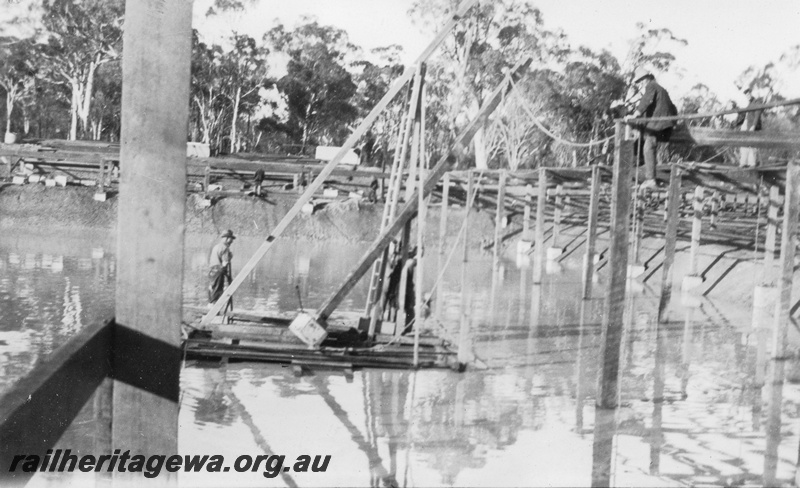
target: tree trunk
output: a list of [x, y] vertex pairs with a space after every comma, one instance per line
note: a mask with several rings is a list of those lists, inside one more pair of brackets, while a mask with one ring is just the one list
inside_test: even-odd
[[78, 112], [78, 92], [79, 88], [77, 83], [72, 83], [72, 97], [70, 111], [71, 118], [70, 123], [70, 129], [69, 140], [73, 141], [77, 140]]
[[91, 62], [88, 67], [85, 81], [85, 85], [82, 91], [82, 99], [78, 99], [79, 109], [78, 115], [80, 120], [82, 132], [90, 132], [89, 118], [91, 105], [94, 80], [97, 67], [100, 55], [97, 55], [97, 60]]
[[475, 156], [476, 169], [488, 169], [488, 164], [486, 152], [485, 135], [485, 127], [481, 127], [475, 134], [473, 141], [473, 145]]
[[6, 128], [6, 133], [11, 132], [11, 120], [14, 102], [11, 91], [7, 89], [6, 98], [6, 109], [7, 113]]
[[237, 137], [237, 123], [241, 93], [241, 87], [237, 87], [236, 94], [233, 101], [233, 110], [231, 126], [230, 137], [230, 142], [231, 146], [230, 151], [231, 154], [238, 152]]

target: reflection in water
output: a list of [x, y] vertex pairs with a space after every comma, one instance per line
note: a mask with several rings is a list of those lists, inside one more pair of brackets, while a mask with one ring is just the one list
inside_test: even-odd
[[[580, 300], [580, 265], [566, 260], [539, 285], [531, 284], [531, 267], [516, 268], [507, 260], [476, 257], [465, 270], [467, 288], [463, 297], [460, 265], [445, 273], [436, 305], [442, 335], [457, 339], [461, 321], [468, 321], [471, 330], [467, 344], [478, 360], [467, 372], [372, 370], [357, 371], [352, 382], [333, 372], [319, 371], [299, 378], [280, 365], [240, 363], [224, 366], [211, 362], [189, 362], [181, 375], [180, 453], [234, 456], [243, 454], [332, 455], [327, 473], [279, 473], [271, 483], [292, 486], [531, 486], [759, 484], [763, 466], [764, 438], [762, 400], [770, 332], [764, 328], [750, 329], [749, 312], [735, 304], [704, 301], [687, 306], [672, 302], [665, 321], [656, 321], [658, 294], [644, 285], [633, 291], [625, 312], [620, 408], [610, 411], [591, 408], [596, 394], [602, 299]], [[0, 390], [5, 388], [85, 324], [111, 317], [115, 274], [114, 244], [78, 237], [66, 243], [21, 236], [1, 237], [0, 245]], [[360, 248], [278, 242], [271, 258], [259, 265], [237, 295], [237, 307], [286, 313], [299, 309], [298, 288], [305, 308], [319, 306], [360, 256]], [[799, 439], [794, 431], [800, 412], [800, 390], [787, 383], [777, 476], [782, 482], [792, 478]], [[212, 239], [187, 237], [185, 299], [188, 304], [204, 305], [206, 260]], [[250, 471], [212, 478], [202, 473], [181, 477], [182, 485], [262, 486], [268, 478]], [[88, 414], [61, 440], [88, 451], [93, 447], [79, 440], [93, 420]], [[237, 239], [234, 266], [238, 270], [261, 241]], [[367, 284], [361, 283], [342, 310], [361, 311]], [[601, 274], [595, 297], [604, 294]], [[430, 287], [437, 273], [425, 273]]]

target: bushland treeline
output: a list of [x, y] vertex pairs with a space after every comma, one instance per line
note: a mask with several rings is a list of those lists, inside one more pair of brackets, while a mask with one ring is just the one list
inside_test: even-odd
[[[677, 53], [688, 43], [666, 29], [647, 29], [641, 24], [625, 59], [619, 60], [608, 52], [573, 46], [562, 32], [547, 29], [541, 14], [532, 1], [496, 0], [479, 4], [463, 17], [438, 53], [426, 65], [426, 141], [429, 158], [438, 158], [512, 66], [525, 56], [533, 57], [532, 68], [496, 113], [492, 122], [479, 132], [463, 164], [485, 167], [533, 168], [539, 166], [581, 165], [609, 156], [608, 146], [572, 147], [559, 141], [589, 142], [610, 136], [614, 118], [623, 115], [637, 99], [629, 83], [636, 68], [644, 67], [657, 74], [671, 71]], [[292, 28], [277, 23], [259, 39], [234, 31], [212, 43], [193, 31], [189, 140], [210, 144], [212, 154], [246, 152], [310, 154], [315, 145], [340, 145], [404, 70], [402, 48], [396, 44], [367, 51], [351, 42], [344, 30], [307, 18]], [[125, 25], [123, 0], [34, 0], [25, 14], [0, 29], [0, 104], [6, 131], [37, 138], [118, 140], [120, 129], [122, 34]], [[396, 144], [400, 122], [407, 100], [400, 95], [364, 138], [359, 147], [364, 164], [378, 165], [388, 161]], [[800, 44], [779, 59], [747, 69], [734, 83], [753, 88], [770, 101], [784, 98], [778, 90], [782, 68], [800, 65]], [[416, 0], [407, 14], [431, 36], [456, 8], [457, 0]], [[684, 94], [672, 94], [682, 114], [730, 108], [730, 102], [721, 100], [702, 83]], [[251, 5], [245, 0], [214, 0], [205, 17], [247, 12]], [[785, 129], [800, 127], [800, 116], [794, 107], [771, 113], [765, 125]], [[533, 115], [558, 138], [547, 135], [530, 119]], [[732, 121], [719, 119], [695, 122], [720, 126]], [[675, 153], [671, 157], [698, 158], [708, 155]]]

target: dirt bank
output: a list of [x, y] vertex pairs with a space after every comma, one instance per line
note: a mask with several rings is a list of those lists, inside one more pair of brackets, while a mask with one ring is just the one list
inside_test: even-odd
[[[21, 229], [53, 232], [83, 230], [115, 230], [117, 222], [118, 197], [112, 196], [105, 202], [94, 201], [95, 188], [73, 186], [52, 188], [41, 185], [9, 185], [0, 186], [0, 229]], [[226, 229], [232, 229], [235, 233], [247, 236], [266, 236], [286, 214], [296, 200], [297, 195], [271, 194], [267, 200], [251, 198], [221, 198], [208, 207], [200, 194], [189, 194], [186, 203], [186, 233], [217, 234]], [[321, 205], [312, 215], [300, 214], [288, 228], [283, 237], [302, 240], [328, 240], [350, 242], [370, 242], [377, 236], [384, 205], [348, 199]], [[493, 235], [493, 214], [477, 211], [471, 219], [470, 230], [470, 243], [477, 245]], [[439, 207], [430, 209], [427, 221], [426, 240], [429, 244], [436, 242], [439, 225]], [[453, 239], [460, 230], [464, 213], [463, 208], [451, 207], [448, 220], [448, 235]], [[508, 233], [516, 232], [513, 226], [506, 229]]]

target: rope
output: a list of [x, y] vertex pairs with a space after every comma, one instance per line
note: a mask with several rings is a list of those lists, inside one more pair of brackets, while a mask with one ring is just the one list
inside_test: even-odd
[[610, 136], [604, 139], [585, 143], [580, 143], [567, 140], [557, 135], [551, 131], [539, 121], [537, 117], [531, 108], [529, 102], [522, 96], [513, 80], [509, 77], [506, 78], [512, 87], [512, 89], [516, 92], [521, 103], [521, 106], [525, 112], [538, 128], [546, 135], [558, 143], [568, 146], [585, 148], [604, 144], [608, 141], [612, 140], [615, 136]]
[[652, 121], [680, 121], [694, 119], [715, 117], [724, 115], [737, 114], [762, 110], [784, 106], [800, 104], [800, 97], [792, 100], [756, 105], [744, 108], [724, 110], [715, 112], [695, 114], [688, 114], [673, 116], [651, 117], [623, 119], [623, 122], [630, 125], [644, 123]]

